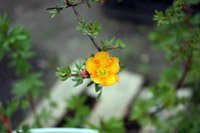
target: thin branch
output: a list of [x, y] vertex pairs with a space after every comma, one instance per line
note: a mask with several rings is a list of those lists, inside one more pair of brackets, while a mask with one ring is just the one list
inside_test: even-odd
[[75, 4], [72, 4], [68, 3], [64, 6], [57, 6], [48, 8], [45, 10], [59, 10], [60, 11], [66, 8], [68, 8], [74, 6], [74, 7], [79, 5], [85, 2], [84, 0], [81, 1]]
[[68, 77], [74, 77], [79, 76], [83, 78], [90, 76], [89, 75], [89, 73], [85, 70], [84, 70], [80, 73], [82, 74], [66, 74], [63, 76]]
[[188, 73], [191, 67], [192, 61], [192, 53], [185, 62], [183, 67], [183, 71], [182, 75], [180, 79], [177, 83], [176, 85], [176, 89], [178, 89], [182, 87], [183, 87], [184, 83], [184, 79], [185, 80]]
[[29, 92], [28, 95], [28, 99], [30, 104], [31, 110], [35, 118], [36, 124], [40, 127], [42, 127], [41, 123], [37, 116], [36, 111], [35, 103], [31, 92]]
[[71, 76], [69, 77], [74, 76], [81, 76], [77, 74], [66, 74], [64, 76], [66, 77]]
[[5, 114], [1, 113], [0, 114], [0, 118], [4, 125], [8, 133], [12, 133], [12, 128], [10, 120]]
[[[79, 14], [75, 8], [77, 6], [83, 3], [85, 3], [89, 4], [88, 1], [89, 0], [80, 0], [78, 3], [74, 4], [71, 3], [67, 0], [66, 1], [66, 6], [56, 7], [58, 6], [54, 7], [52, 7], [45, 9], [48, 10], [56, 10], [60, 11], [64, 9], [65, 8], [73, 7], [72, 8], [78, 22], [83, 23], [83, 22]], [[87, 35], [90, 39], [91, 41], [98, 51], [101, 51], [101, 49], [97, 44], [94, 39], [91, 35]]]
[[[182, 87], [183, 87], [184, 83], [184, 81], [191, 67], [193, 54], [191, 53], [193, 52], [191, 52], [187, 59], [184, 63], [183, 69], [183, 73], [180, 79], [177, 83], [176, 85], [176, 89], [178, 89]], [[188, 25], [189, 31], [190, 32], [192, 32], [193, 27], [192, 26], [192, 25], [189, 20], [189, 19], [191, 15], [191, 9], [189, 5], [185, 4], [182, 5], [183, 9], [186, 13], [185, 23]], [[190, 45], [190, 42], [187, 42], [186, 45]]]
[[[34, 98], [31, 92], [30, 91], [27, 93], [28, 97], [27, 98], [29, 99], [27, 99], [30, 105], [31, 110], [35, 118], [36, 122], [36, 123], [39, 127], [43, 127], [41, 125], [41, 123], [36, 114], [36, 112]], [[13, 52], [17, 53], [18, 52], [16, 48], [12, 45], [9, 47], [11, 48]], [[20, 58], [23, 59], [21, 56], [22, 55], [18, 55], [19, 60]], [[26, 74], [24, 74], [23, 76], [25, 79], [26, 75], [25, 77]]]
[[[75, 15], [78, 22], [83, 23], [83, 21], [82, 21], [80, 16], [76, 9], [75, 10], [75, 6], [72, 6], [73, 11]], [[91, 41], [98, 51], [101, 51], [101, 49], [97, 44], [94, 39], [91, 35], [87, 35], [90, 39]]]
[[106, 48], [106, 50], [112, 50], [120, 48], [117, 46], [112, 46], [114, 47]]

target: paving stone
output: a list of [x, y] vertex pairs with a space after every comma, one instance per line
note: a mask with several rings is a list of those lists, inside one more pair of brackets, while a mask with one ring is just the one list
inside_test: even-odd
[[[43, 123], [42, 122], [43, 127], [52, 127], [56, 125], [58, 121], [60, 121], [64, 115], [67, 111], [66, 109], [67, 105], [66, 100], [70, 99], [72, 95], [73, 96], [76, 95], [80, 95], [84, 90], [89, 82], [89, 80], [85, 80], [82, 85], [76, 86], [78, 87], [72, 87], [74, 86], [74, 82], [70, 79], [66, 81], [57, 81], [50, 91], [49, 96], [51, 99], [51, 100], [56, 102], [57, 104], [57, 105], [56, 109], [52, 109], [52, 112], [50, 117], [55, 118], [47, 122]], [[38, 109], [36, 111], [39, 115], [45, 107], [47, 109], [50, 108], [50, 104], [48, 101], [48, 99], [45, 99], [41, 101], [36, 108]], [[27, 118], [23, 121], [21, 125], [24, 123], [26, 124], [29, 123], [29, 124], [33, 123], [34, 119], [32, 113], [30, 113]]]
[[[103, 88], [103, 92], [101, 97], [99, 101], [95, 106], [93, 110], [89, 119], [89, 122], [93, 124], [98, 125], [100, 120], [101, 119], [105, 120], [109, 120], [111, 117], [122, 118], [125, 114], [128, 107], [132, 101], [135, 96], [137, 96], [137, 95], [140, 90], [141, 86], [143, 82], [143, 77], [140, 75], [124, 71], [119, 74], [120, 79], [119, 83], [113, 86]], [[94, 96], [96, 95], [96, 91], [95, 93], [94, 87], [92, 87], [88, 89], [88, 94]]]

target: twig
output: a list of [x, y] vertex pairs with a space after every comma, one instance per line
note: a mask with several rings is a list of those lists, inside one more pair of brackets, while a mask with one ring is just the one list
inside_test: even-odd
[[112, 46], [114, 47], [106, 48], [106, 50], [111, 50], [118, 49], [118, 46]]
[[192, 61], [192, 53], [185, 62], [183, 68], [184, 66], [183, 71], [183, 73], [180, 79], [177, 83], [176, 85], [176, 89], [178, 89], [182, 87], [183, 87], [184, 83], [184, 81], [191, 67]]
[[36, 124], [40, 127], [42, 127], [41, 123], [37, 116], [36, 112], [35, 103], [31, 92], [28, 92], [28, 99], [30, 104], [31, 110], [35, 118]]
[[[70, 3], [68, 0], [64, 0], [66, 1], [66, 6], [56, 7], [58, 6], [54, 7], [52, 7], [45, 9], [48, 10], [56, 10], [60, 11], [64, 9], [65, 8], [73, 7], [72, 8], [74, 13], [76, 17], [78, 22], [80, 23], [84, 23], [83, 22], [79, 14], [75, 8], [77, 6], [83, 3], [87, 3], [88, 5], [88, 0], [79, 0], [81, 1], [75, 4]], [[97, 44], [94, 39], [91, 35], [87, 35], [90, 39], [91, 41], [98, 51], [101, 51], [101, 49]]]
[[[189, 56], [187, 59], [184, 63], [183, 69], [183, 73], [180, 79], [177, 83], [176, 88], [177, 89], [181, 88], [184, 84], [184, 81], [191, 67], [192, 62], [192, 58], [193, 56], [191, 52]], [[188, 26], [189, 30], [189, 32], [191, 32], [193, 28], [189, 20], [189, 19], [191, 15], [191, 9], [189, 5], [185, 4], [183, 4], [183, 6], [182, 6], [184, 11], [186, 12], [186, 16], [185, 21]], [[190, 45], [190, 42], [187, 42], [185, 47], [188, 45]]]
[[67, 76], [65, 77], [70, 76], [70, 77], [73, 76], [81, 76], [77, 74], [66, 74], [63, 76]]
[[[73, 11], [75, 15], [78, 22], [83, 23], [83, 21], [82, 21], [80, 16], [76, 9], [75, 10], [75, 6], [72, 6]], [[87, 35], [90, 39], [91, 41], [98, 51], [101, 51], [101, 49], [97, 44], [94, 39], [91, 35]]]
[[5, 114], [1, 113], [0, 114], [0, 118], [5, 126], [6, 129], [8, 133], [12, 133], [12, 128], [10, 120]]
[[61, 11], [62, 10], [66, 8], [68, 8], [74, 6], [74, 7], [79, 5], [85, 2], [84, 1], [84, 0], [81, 1], [75, 4], [65, 3], [68, 5], [62, 6], [57, 7], [59, 6], [57, 6], [48, 8], [45, 10], [55, 10], [53, 9]]

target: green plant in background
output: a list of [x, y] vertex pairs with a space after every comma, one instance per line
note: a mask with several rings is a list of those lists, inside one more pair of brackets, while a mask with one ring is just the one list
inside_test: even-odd
[[3, 131], [11, 132], [12, 130], [11, 124], [10, 121], [11, 118], [13, 113], [17, 111], [18, 108], [24, 109], [30, 106], [32, 112], [35, 117], [35, 122], [38, 128], [39, 126], [40, 128], [41, 124], [39, 118], [36, 114], [35, 109], [35, 101], [38, 97], [40, 92], [41, 87], [43, 87], [43, 82], [39, 79], [41, 79], [41, 72], [33, 72], [31, 66], [28, 61], [28, 60], [34, 56], [34, 52], [30, 49], [31, 47], [30, 37], [28, 33], [23, 27], [19, 26], [15, 26], [11, 29], [11, 22], [8, 18], [7, 15], [3, 14], [5, 15], [0, 15], [0, 60], [1, 60], [5, 58], [5, 56], [9, 57], [9, 62], [8, 66], [13, 68], [15, 70], [17, 78], [19, 79], [15, 81], [13, 88], [11, 89], [13, 96], [13, 98], [11, 102], [9, 102], [5, 105], [1, 105], [0, 108], [0, 119], [3, 124], [0, 126], [4, 125], [5, 130], [1, 129], [0, 130]]
[[100, 120], [99, 125], [100, 126], [97, 126], [93, 124], [88, 122], [87, 119], [90, 114], [91, 110], [91, 107], [86, 103], [87, 101], [87, 97], [85, 96], [73, 96], [68, 100], [66, 100], [67, 111], [67, 115], [65, 118], [64, 122], [65, 127], [81, 127], [85, 125], [88, 125], [90, 128], [98, 130], [101, 133], [116, 133], [117, 130], [117, 133], [123, 133], [125, 132], [125, 128], [124, 125], [123, 120], [115, 118], [114, 117], [108, 120], [109, 121]]
[[0, 123], [2, 122], [4, 124], [0, 124], [0, 132], [1, 131], [6, 131], [10, 133], [11, 131], [12, 133], [12, 129], [11, 120], [10, 120], [13, 114], [17, 109], [19, 105], [19, 102], [14, 100], [13, 101], [9, 101], [6, 105], [7, 106], [3, 106], [0, 102]]
[[114, 118], [110, 118], [108, 121], [100, 120], [100, 122], [99, 126], [96, 126], [92, 124], [89, 124], [90, 128], [96, 129], [101, 133], [125, 133], [126, 131], [124, 125], [123, 120], [119, 119], [112, 117]]
[[[148, 89], [151, 95], [151, 97], [147, 99], [138, 99], [135, 106], [133, 108], [131, 119], [135, 119], [139, 121], [142, 125], [146, 125], [150, 124], [155, 126], [158, 132], [163, 132], [170, 133], [168, 132], [189, 133], [200, 133], [200, 127], [196, 125], [200, 125], [200, 115], [196, 112], [200, 112], [200, 102], [199, 98], [200, 90], [200, 83], [199, 85], [200, 77], [200, 14], [193, 10], [194, 5], [199, 3], [199, 0], [175, 0], [172, 6], [165, 11], [164, 12], [158, 11], [155, 12], [154, 19], [158, 25], [156, 28], [155, 32], [150, 34], [150, 39], [152, 39], [158, 48], [164, 51], [168, 60], [170, 64], [170, 68], [166, 69], [158, 81], [157, 85], [153, 86]], [[185, 97], [183, 98], [177, 97], [177, 90], [184, 88], [185, 87], [189, 87], [192, 93], [192, 97]], [[183, 105], [182, 109], [178, 108]]]
[[[16, 73], [16, 76], [18, 76], [18, 80], [16, 80], [12, 89], [12, 93], [14, 96], [15, 100], [20, 102], [20, 107], [28, 107], [25, 105], [30, 105], [32, 111], [35, 116], [37, 125], [41, 126], [40, 122], [35, 113], [35, 99], [37, 99], [39, 95], [40, 90], [43, 85], [43, 81], [42, 83], [40, 79], [41, 77], [41, 73], [39, 72], [32, 72], [31, 67], [32, 66], [28, 63], [28, 59], [33, 58], [34, 54], [30, 49], [30, 38], [28, 33], [23, 27], [19, 26], [15, 26], [12, 28], [10, 28], [11, 21], [8, 18], [6, 14], [0, 16], [0, 46], [0, 59], [2, 59], [7, 55], [9, 58], [9, 62], [8, 66], [14, 68]], [[7, 104], [8, 108], [13, 104]], [[13, 110], [14, 113], [17, 110]], [[30, 104], [25, 104], [28, 102]]]
[[87, 97], [85, 96], [73, 96], [68, 100], [66, 101], [67, 105], [67, 110], [69, 113], [70, 114], [66, 117], [65, 122], [65, 126], [68, 127], [81, 127], [85, 124], [88, 117], [90, 113], [90, 109], [89, 105], [86, 104]]

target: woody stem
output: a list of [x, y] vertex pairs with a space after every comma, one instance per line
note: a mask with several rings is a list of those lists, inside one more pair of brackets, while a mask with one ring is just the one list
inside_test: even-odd
[[0, 114], [0, 118], [4, 125], [8, 133], [12, 133], [12, 128], [10, 120], [5, 114], [1, 113]]
[[[76, 6], [71, 6], [75, 15], [78, 22], [83, 23], [83, 22], [80, 16], [75, 7]], [[98, 51], [101, 51], [101, 49], [97, 44], [94, 39], [91, 35], [87, 35], [91, 41]]]
[[28, 92], [28, 99], [30, 104], [31, 110], [35, 118], [36, 124], [39, 126], [37, 127], [42, 127], [41, 123], [39, 119], [36, 114], [36, 109], [34, 100], [33, 96], [31, 92]]

